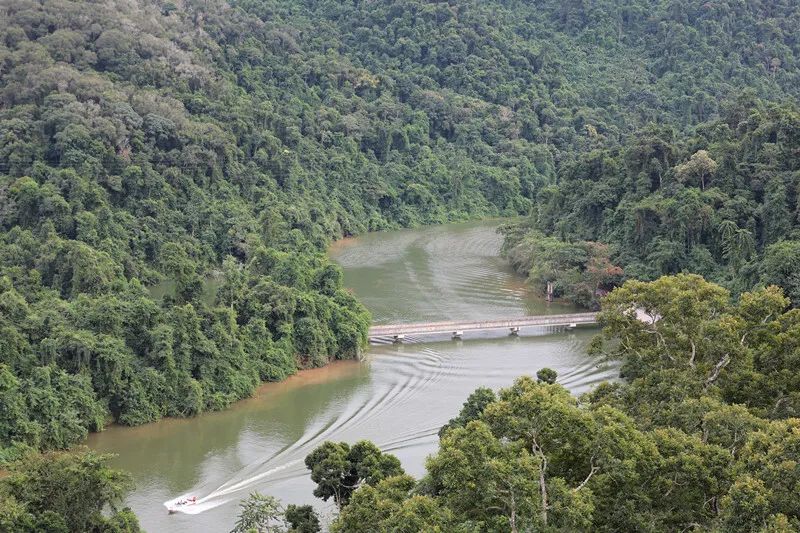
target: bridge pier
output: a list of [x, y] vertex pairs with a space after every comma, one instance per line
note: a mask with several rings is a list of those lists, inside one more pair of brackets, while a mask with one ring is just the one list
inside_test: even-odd
[[461, 339], [463, 335], [463, 331], [455, 330], [452, 335], [452, 339], [457, 340]]
[[517, 336], [519, 335], [520, 327], [511, 327], [510, 330], [510, 336]]

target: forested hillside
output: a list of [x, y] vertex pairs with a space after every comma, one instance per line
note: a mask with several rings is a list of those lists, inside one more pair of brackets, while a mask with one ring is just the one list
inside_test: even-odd
[[[800, 304], [800, 113], [797, 102], [797, 37], [785, 23], [797, 19], [798, 7], [787, 2], [707, 3], [691, 7], [674, 1], [667, 6], [656, 26], [650, 17], [650, 31], [640, 41], [648, 53], [639, 56], [652, 82], [638, 87], [649, 99], [640, 103], [641, 108], [662, 110], [636, 123], [633, 135], [621, 135], [615, 144], [605, 139], [560, 161], [554, 177], [536, 191], [531, 217], [506, 229], [505, 252], [517, 269], [544, 291], [549, 281], [557, 294], [594, 308], [602, 295], [625, 278], [653, 280], [662, 275], [688, 271], [701, 274], [739, 293], [760, 284], [780, 284], [796, 306]], [[587, 130], [593, 133], [596, 126], [589, 123]]]
[[539, 190], [533, 214], [524, 222], [506, 228], [506, 252], [514, 265], [541, 288], [552, 281], [558, 293], [589, 306], [597, 305], [597, 298], [625, 277], [649, 280], [683, 271], [699, 273], [740, 293], [759, 284], [783, 286], [795, 306], [800, 305], [800, 111], [796, 104], [768, 104], [747, 95], [723, 111], [719, 118], [702, 124], [683, 136], [671, 128], [649, 129], [620, 147], [589, 152], [559, 169], [557, 183]]
[[[341, 273], [320, 253], [331, 239], [370, 230], [475, 217], [526, 214], [536, 205], [536, 226], [561, 238], [604, 240], [617, 245], [610, 253], [634, 275], [649, 276], [686, 267], [724, 277], [726, 267], [748, 264], [750, 244], [777, 262], [798, 252], [796, 243], [778, 242], [796, 223], [796, 112], [765, 103], [795, 98], [800, 87], [796, 58], [799, 10], [794, 2], [710, 2], [702, 4], [646, 0], [593, 2], [453, 2], [177, 1], [122, 0], [89, 2], [6, 0], [0, 6], [0, 397], [6, 408], [0, 416], [0, 446], [66, 447], [112, 420], [130, 425], [219, 408], [250, 394], [260, 380], [282, 378], [301, 367], [357, 355], [364, 344], [369, 315], [341, 286]], [[683, 227], [662, 216], [671, 199], [691, 215]], [[685, 252], [655, 264], [650, 251], [681, 249]], [[714, 173], [699, 169], [709, 161], [688, 157], [705, 149], [716, 164]], [[646, 203], [630, 210], [636, 235], [615, 207]], [[796, 283], [796, 273], [770, 270], [779, 282]], [[727, 239], [706, 245], [723, 224]], [[623, 237], [637, 244], [633, 252], [618, 245]], [[764, 226], [764, 212], [776, 218]]]

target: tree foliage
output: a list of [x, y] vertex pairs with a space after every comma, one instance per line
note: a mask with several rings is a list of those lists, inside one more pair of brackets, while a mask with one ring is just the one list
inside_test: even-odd
[[241, 510], [239, 514], [235, 525], [231, 533], [282, 533], [286, 531], [284, 527], [283, 509], [277, 499], [271, 496], [266, 496], [254, 491], [247, 499], [240, 503]]
[[[558, 184], [539, 191], [531, 217], [504, 230], [506, 235], [504, 249], [512, 264], [539, 288], [547, 281], [555, 281], [558, 293], [586, 306], [588, 300], [580, 295], [586, 254], [581, 249], [586, 241], [604, 243], [609, 254], [601, 261], [606, 265], [620, 265], [628, 279], [654, 280], [663, 275], [690, 272], [702, 275], [740, 294], [760, 284], [778, 284], [798, 304], [797, 252], [800, 222], [797, 199], [800, 188], [800, 169], [796, 156], [800, 141], [797, 135], [800, 113], [795, 103], [769, 104], [748, 94], [720, 110], [720, 114], [677, 136], [675, 130], [649, 130], [646, 135], [628, 140], [620, 146], [579, 155], [578, 160], [559, 168]], [[600, 288], [607, 289], [622, 282], [622, 270], [615, 270], [613, 276], [598, 277]], [[598, 271], [610, 273], [607, 266]]]
[[24, 533], [46, 531], [54, 533], [82, 532], [135, 533], [140, 531], [137, 519], [129, 509], [118, 507], [131, 483], [129, 475], [110, 469], [106, 464], [110, 457], [89, 451], [67, 452], [51, 452], [44, 454], [29, 453], [19, 460], [10, 464], [8, 473], [0, 478], [0, 530]]
[[399, 460], [393, 455], [382, 453], [379, 448], [369, 441], [361, 441], [351, 446], [344, 442], [337, 443], [326, 441], [305, 458], [305, 463], [311, 474], [311, 480], [318, 484], [314, 491], [314, 495], [327, 502], [332, 497], [339, 510], [347, 505], [353, 492], [363, 484], [374, 485], [386, 478], [403, 474]]
[[[740, 295], [759, 283], [780, 285], [795, 305], [800, 301], [798, 214], [798, 57], [800, 14], [796, 1], [700, 2], [661, 0], [430, 2], [419, 0], [360, 2], [250, 0], [161, 2], [146, 0], [8, 0], [0, 11], [0, 441], [0, 461], [12, 460], [30, 449], [66, 448], [111, 421], [130, 425], [222, 408], [250, 394], [261, 380], [281, 380], [298, 369], [359, 356], [367, 341], [370, 314], [341, 286], [341, 273], [322, 254], [330, 240], [373, 230], [500, 215], [531, 215], [507, 246], [511, 258], [537, 284], [591, 307], [624, 277], [647, 280], [686, 271], [702, 274]], [[785, 313], [764, 327], [741, 333], [742, 315], [720, 310], [726, 318], [657, 333], [678, 335], [675, 349], [650, 346], [626, 359], [626, 372], [657, 384], [694, 368], [693, 379], [678, 382], [685, 395], [718, 388], [758, 417], [789, 417], [798, 403], [794, 379], [795, 319]], [[449, 529], [455, 517], [427, 494], [405, 499], [387, 526]], [[588, 485], [571, 497], [577, 479], [564, 473], [551, 482], [552, 501], [588, 505]], [[732, 413], [724, 411], [707, 422], [720, 430], [719, 441], [741, 448]], [[781, 300], [771, 291], [742, 297], [742, 312], [755, 315]], [[730, 495], [731, 505], [746, 505], [761, 482], [755, 478]], [[795, 518], [776, 503], [763, 524], [774, 529]], [[509, 510], [507, 495], [531, 489], [512, 480], [513, 491], [492, 496], [493, 507]], [[371, 499], [395, 493], [403, 483], [375, 482]], [[531, 449], [522, 469], [542, 470], [545, 456]], [[554, 512], [552, 522], [578, 528], [580, 516]], [[483, 405], [452, 427], [482, 422]], [[511, 465], [500, 461], [487, 479], [498, 480]], [[522, 508], [521, 523], [544, 524]], [[640, 410], [655, 419], [674, 413]], [[489, 437], [474, 449], [495, 449]], [[351, 475], [347, 450], [340, 466]], [[481, 517], [491, 528], [500, 517]]]
[[[766, 267], [791, 252], [796, 215], [796, 109], [783, 101], [798, 94], [797, 42], [798, 9], [793, 3], [731, 2], [696, 4], [664, 1], [542, 2], [395, 2], [351, 3], [254, 0], [195, 2], [10, 0], [0, 14], [0, 307], [3, 374], [17, 413], [0, 428], [0, 446], [65, 447], [111, 420], [129, 425], [221, 408], [251, 393], [259, 381], [282, 379], [299, 368], [357, 356], [365, 346], [369, 315], [341, 286], [341, 274], [320, 253], [331, 239], [372, 230], [477, 217], [533, 213], [542, 236], [526, 240], [514, 257], [541, 252], [531, 278], [590, 306], [625, 275], [647, 279], [691, 268], [738, 290], [755, 280], [782, 284], [796, 300], [796, 273]], [[30, 413], [32, 382], [71, 407], [64, 413]], [[717, 229], [724, 220], [736, 225], [724, 238]]]
[[311, 505], [297, 505], [291, 504], [287, 506], [285, 513], [285, 519], [290, 526], [289, 533], [318, 533], [321, 529], [320, 521], [314, 509]]

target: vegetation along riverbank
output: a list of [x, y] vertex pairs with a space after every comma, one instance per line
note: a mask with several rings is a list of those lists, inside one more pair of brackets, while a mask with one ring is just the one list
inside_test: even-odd
[[[506, 255], [544, 293], [560, 294], [592, 308], [605, 305], [609, 335], [618, 339], [628, 385], [601, 387], [579, 406], [553, 385], [522, 379], [460, 433], [444, 435], [440, 459], [432, 459], [427, 492], [402, 501], [398, 512], [428, 509], [439, 529], [796, 530], [799, 516], [788, 487], [796, 487], [795, 367], [798, 335], [792, 306], [800, 305], [800, 5], [782, 0], [410, 1], [334, 2], [324, 0], [5, 0], [0, 2], [0, 462], [13, 472], [0, 483], [0, 527], [23, 531], [136, 531], [136, 519], [125, 511], [105, 516], [101, 510], [124, 494], [124, 476], [106, 469], [102, 457], [60, 453], [110, 423], [137, 425], [226, 407], [250, 394], [263, 381], [280, 380], [303, 368], [358, 356], [366, 345], [371, 314], [343, 287], [341, 271], [324, 254], [333, 239], [371, 231], [468, 219], [526, 215], [520, 224], [507, 229]], [[551, 438], [513, 413], [540, 395], [545, 416], [574, 417], [587, 436], [612, 434], [627, 457], [604, 455], [607, 446], [557, 437], [572, 444], [575, 460], [549, 455]], [[471, 437], [497, 473], [478, 480], [508, 480], [496, 499], [469, 499], [447, 485], [460, 475], [455, 460]], [[653, 332], [624, 323], [608, 306], [631, 296], [654, 299], [660, 325]], [[385, 530], [416, 523], [342, 510], [339, 523], [344, 530], [382, 522]], [[353, 501], [408, 493], [412, 482], [396, 479], [353, 494]], [[51, 487], [80, 481], [84, 505], [68, 507]], [[506, 468], [534, 475], [539, 490], [525, 485], [523, 502]], [[222, 272], [215, 298], [208, 297], [202, 284], [211, 272]], [[175, 293], [156, 299], [147, 287], [174, 281]], [[692, 472], [683, 462], [685, 449], [697, 466]], [[664, 310], [695, 318], [689, 325]], [[679, 421], [677, 411], [704, 414]]]

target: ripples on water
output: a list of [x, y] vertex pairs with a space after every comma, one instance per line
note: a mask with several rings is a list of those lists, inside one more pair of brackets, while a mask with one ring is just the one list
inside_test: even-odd
[[[272, 387], [275, 391], [225, 412], [131, 429], [116, 430], [97, 435], [92, 441], [94, 448], [121, 453], [116, 465], [134, 472], [139, 486], [128, 501], [149, 531], [227, 531], [233, 526], [239, 501], [255, 490], [279, 497], [285, 503], [314, 503], [313, 488], [303, 461], [308, 453], [325, 440], [354, 442], [366, 438], [398, 456], [409, 473], [420, 476], [424, 471], [424, 457], [436, 451], [438, 429], [458, 412], [465, 399], [477, 386], [507, 387], [515, 378], [547, 366], [559, 371], [559, 382], [577, 394], [618, 373], [585, 353], [594, 331], [530, 327], [519, 337], [509, 337], [501, 332], [467, 332], [468, 340], [456, 341], [443, 337], [406, 337], [404, 344], [376, 343], [370, 349], [367, 360], [316, 371], [333, 373], [319, 381], [303, 382], [303, 376]], [[501, 242], [492, 225], [483, 223], [371, 235], [337, 244], [331, 254], [344, 268], [346, 283], [382, 323], [455, 319], [495, 318], [572, 311], [568, 305], [550, 305], [530, 296], [522, 282], [497, 255]], [[160, 502], [173, 502], [178, 494], [197, 495], [199, 502], [184, 511], [202, 516], [167, 515]]]
[[372, 312], [376, 323], [458, 319], [475, 319], [561, 312], [574, 308], [564, 305], [546, 303], [531, 296], [523, 280], [512, 272], [506, 261], [499, 256], [502, 239], [496, 232], [496, 224], [488, 225], [484, 223], [443, 226], [412, 231], [372, 234], [338, 243], [332, 250], [332, 256], [344, 269], [346, 283]]

